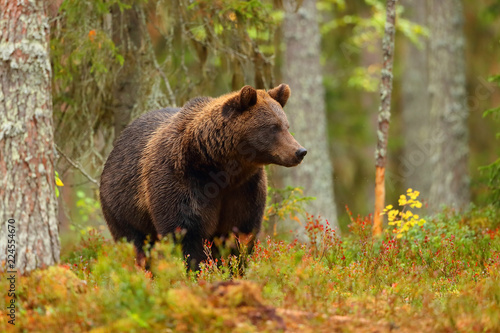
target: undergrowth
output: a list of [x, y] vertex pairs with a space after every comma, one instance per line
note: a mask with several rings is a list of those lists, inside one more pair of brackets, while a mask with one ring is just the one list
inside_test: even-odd
[[[82, 332], [143, 332], [154, 331], [177, 332], [230, 332], [321, 331], [354, 331], [358, 332], [380, 330], [446, 332], [498, 331], [500, 327], [500, 218], [498, 210], [492, 207], [472, 209], [465, 213], [445, 211], [421, 225], [414, 224], [402, 233], [389, 227], [379, 239], [371, 239], [371, 217], [351, 216], [350, 232], [342, 237], [324, 221], [311, 216], [304, 221], [309, 238], [307, 243], [279, 241], [269, 237], [258, 240], [252, 254], [238, 257], [228, 255], [220, 259], [212, 258], [204, 264], [199, 272], [186, 273], [181, 251], [172, 241], [164, 239], [151, 250], [152, 264], [150, 273], [135, 267], [132, 248], [131, 244], [111, 242], [95, 230], [87, 231], [76, 249], [64, 256], [60, 265], [37, 271], [17, 281], [17, 315], [15, 328], [6, 323], [9, 319], [3, 311], [0, 320], [0, 330]], [[8, 290], [7, 279], [0, 279], [0, 289]], [[241, 277], [241, 266], [246, 267]]]

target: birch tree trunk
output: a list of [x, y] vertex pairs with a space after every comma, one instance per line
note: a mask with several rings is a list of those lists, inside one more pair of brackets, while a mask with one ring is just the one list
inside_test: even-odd
[[387, 148], [389, 124], [391, 113], [391, 101], [392, 91], [393, 69], [394, 46], [396, 15], [395, 9], [396, 5], [396, 0], [387, 0], [386, 9], [386, 18], [382, 49], [383, 49], [383, 65], [381, 73], [381, 80], [380, 91], [381, 103], [378, 116], [377, 145], [375, 156], [376, 175], [375, 184], [375, 208], [373, 224], [373, 235], [378, 235], [382, 233], [382, 219], [381, 214], [383, 211], [385, 203], [385, 172], [387, 156]]
[[317, 19], [316, 0], [304, 0], [297, 10], [300, 1], [289, 0], [283, 3], [286, 12], [283, 28], [283, 36], [286, 49], [284, 56], [283, 79], [290, 86], [292, 94], [285, 108], [290, 124], [291, 130], [297, 139], [308, 151], [307, 155], [302, 164], [295, 168], [286, 169], [280, 168], [279, 173], [285, 186], [290, 185], [296, 187], [300, 186], [304, 188], [304, 195], [317, 197], [307, 209], [308, 213], [325, 218], [329, 221], [330, 225], [337, 226], [337, 212], [334, 199], [333, 178], [333, 168], [328, 146], [328, 138], [326, 124], [324, 87], [320, 62], [320, 34]]
[[[428, 198], [431, 183], [430, 146], [430, 115], [428, 61], [428, 38], [421, 38], [421, 47], [418, 47], [408, 40], [406, 42], [407, 46], [405, 51], [404, 60], [405, 64], [403, 74], [402, 87], [404, 134], [405, 145], [404, 152], [399, 164], [399, 176], [405, 179], [406, 188], [413, 188], [420, 191], [424, 198]], [[428, 21], [427, 1], [413, 0], [402, 0], [406, 15], [409, 20], [420, 25], [427, 27]]]
[[10, 218], [15, 220], [16, 269], [21, 273], [26, 273], [36, 268], [54, 264], [59, 260], [60, 246], [58, 235], [57, 202], [55, 194], [51, 83], [51, 67], [49, 57], [49, 25], [45, 2], [41, 0], [26, 1], [16, 0], [0, 0], [0, 176], [0, 256], [1, 270], [5, 270], [7, 258], [7, 223]]
[[469, 150], [468, 143], [469, 136], [467, 123], [469, 110], [466, 103], [465, 48], [463, 7], [461, 0], [429, 0], [429, 25], [430, 31], [429, 54], [429, 86], [431, 97], [430, 119], [433, 127], [430, 136], [432, 140], [431, 158], [432, 176], [429, 199], [429, 205], [432, 210], [438, 210], [441, 205], [462, 208], [469, 203], [470, 194], [469, 190], [468, 159]]

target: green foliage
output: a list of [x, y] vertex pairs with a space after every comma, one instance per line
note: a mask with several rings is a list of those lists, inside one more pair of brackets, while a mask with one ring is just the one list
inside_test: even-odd
[[[273, 82], [272, 72], [274, 49], [273, 39], [275, 30], [282, 18], [281, 12], [274, 10], [270, 3], [256, 0], [248, 1], [231, 0], [217, 1], [201, 0], [195, 1], [178, 0], [174, 1], [158, 1], [154, 17], [158, 20], [157, 31], [161, 34], [162, 40], [158, 45], [165, 45], [159, 51], [166, 64], [175, 69], [169, 76], [176, 97], [181, 104], [188, 99], [198, 95], [215, 95], [225, 92], [229, 89], [236, 90], [245, 84], [252, 84], [259, 88], [269, 88]], [[174, 47], [178, 52], [169, 52]]]
[[265, 211], [263, 225], [264, 229], [268, 229], [271, 221], [273, 222], [273, 235], [277, 235], [277, 229], [278, 223], [289, 220], [293, 220], [302, 225], [301, 219], [306, 217], [305, 205], [316, 198], [312, 197], [304, 196], [302, 187], [295, 187], [289, 186], [284, 189], [280, 189], [268, 187], [267, 196], [267, 202], [268, 204]]
[[[143, 0], [82, 1], [72, 0], [64, 0], [60, 6], [58, 15], [52, 20], [50, 50], [53, 73], [52, 95], [54, 115], [55, 141], [68, 156], [77, 159], [84, 157], [86, 168], [100, 169], [103, 163], [103, 150], [113, 139], [109, 134], [113, 124], [112, 109], [113, 97], [112, 93], [115, 80], [124, 63], [124, 50], [115, 45], [113, 29], [117, 30], [118, 21], [113, 21], [112, 10], [121, 12], [144, 2]], [[97, 132], [102, 136], [97, 139]], [[99, 145], [94, 142], [98, 139]]]
[[[341, 42], [340, 48], [345, 59], [341, 62], [351, 63], [359, 56], [362, 50], [365, 50], [372, 53], [380, 48], [379, 42], [384, 33], [386, 9], [385, 3], [377, 0], [363, 0], [370, 15], [366, 17], [358, 14], [352, 14], [346, 13], [346, 6], [344, 1], [334, 0], [323, 0], [319, 2], [319, 9], [325, 12], [334, 12], [333, 18], [324, 19], [321, 25], [321, 33], [324, 35], [330, 35], [336, 30], [340, 30], [348, 27], [351, 31], [349, 37]], [[372, 64], [368, 67], [358, 66], [349, 66], [353, 69], [349, 72], [348, 84], [351, 87], [361, 89], [370, 92], [374, 92], [378, 90], [381, 64]], [[396, 29], [412, 42], [421, 47], [420, 38], [429, 36], [427, 28], [413, 23], [403, 17], [404, 10], [403, 6], [397, 5], [396, 10], [397, 19], [396, 22]]]
[[269, 40], [269, 26], [277, 23], [272, 15], [268, 15], [272, 12], [272, 5], [258, 0], [243, 1], [228, 0], [216, 2], [207, 0], [198, 0], [190, 3], [186, 8], [198, 17], [201, 12], [209, 14], [210, 22], [213, 27], [213, 32], [210, 27], [205, 24], [196, 25], [196, 20], [191, 20], [193, 28], [199, 32], [200, 36], [200, 40], [206, 41], [208, 36], [212, 33], [221, 36], [225, 34], [233, 34], [240, 29], [239, 25], [243, 24], [247, 31], [246, 31], [252, 39], [257, 40], [260, 35], [262, 40]]
[[76, 193], [77, 200], [76, 201], [76, 206], [78, 213], [80, 217], [83, 222], [95, 221], [99, 218], [101, 210], [100, 201], [93, 196], [88, 195], [83, 190], [77, 190]]
[[277, 216], [280, 220], [284, 220], [289, 216], [295, 216], [300, 214], [305, 215], [305, 209], [304, 205], [316, 198], [312, 197], [304, 196], [302, 187], [296, 187], [288, 186], [284, 189], [280, 189], [268, 187], [267, 200], [270, 204], [268, 205], [264, 219], [265, 220], [272, 216]]

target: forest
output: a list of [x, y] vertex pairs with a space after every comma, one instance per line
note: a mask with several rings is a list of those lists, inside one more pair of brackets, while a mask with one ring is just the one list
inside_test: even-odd
[[0, 332], [500, 332], [500, 0], [0, 0], [0, 291], [1, 295]]

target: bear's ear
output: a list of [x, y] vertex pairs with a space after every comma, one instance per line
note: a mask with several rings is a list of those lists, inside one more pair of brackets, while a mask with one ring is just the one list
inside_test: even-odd
[[277, 101], [282, 107], [284, 107], [291, 94], [291, 90], [287, 84], [280, 84], [280, 85], [268, 91], [268, 93], [270, 97]]
[[257, 103], [257, 91], [252, 87], [248, 85], [246, 85], [240, 90], [239, 95], [239, 99], [240, 107], [242, 111], [247, 109]]
[[257, 91], [252, 87], [246, 84], [238, 93], [238, 94], [225, 102], [222, 108], [222, 114], [225, 116], [230, 116], [234, 112], [242, 112], [248, 109], [253, 106], [257, 103]]

